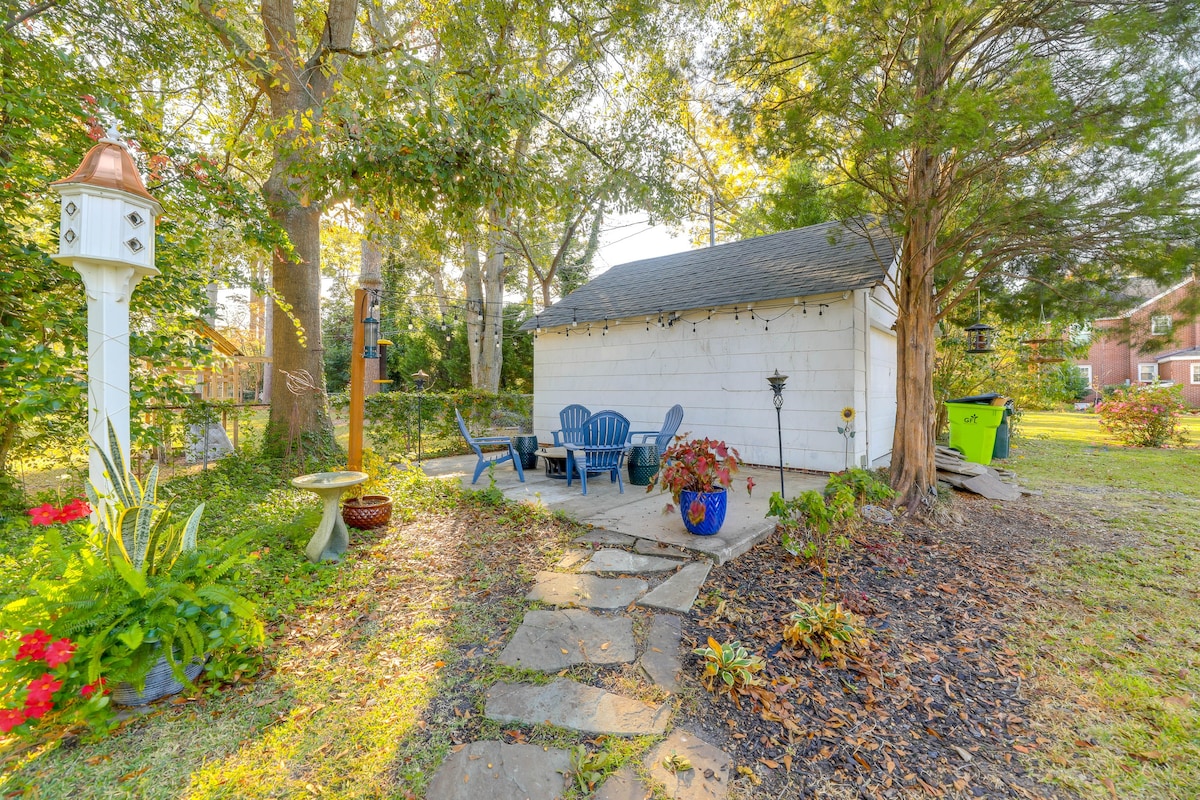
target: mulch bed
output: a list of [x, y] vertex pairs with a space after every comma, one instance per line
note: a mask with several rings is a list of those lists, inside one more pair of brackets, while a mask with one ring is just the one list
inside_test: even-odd
[[[702, 694], [696, 707], [675, 720], [728, 752], [739, 765], [753, 767], [754, 776], [742, 774], [754, 796], [782, 798], [907, 797], [1066, 798], [1072, 796], [1040, 781], [1024, 767], [1025, 756], [1047, 743], [1028, 726], [1019, 655], [1009, 645], [1028, 607], [1040, 599], [1029, 579], [1032, 565], [1062, 526], [1036, 510], [1031, 499], [999, 506], [980, 498], [958, 495], [953, 523], [863, 527], [851, 548], [840, 555], [836, 583], [831, 580], [827, 595], [862, 617], [874, 632], [871, 649], [844, 669], [783, 645], [783, 620], [795, 609], [791, 598], [814, 600], [821, 595], [821, 577], [815, 569], [783, 551], [775, 535], [748, 553], [712, 571], [701, 595], [702, 603], [685, 622], [685, 645], [703, 646], [709, 636], [722, 643], [737, 640], [764, 658], [763, 687], [733, 697]], [[701, 674], [700, 658], [689, 654], [684, 667], [693, 676]]]

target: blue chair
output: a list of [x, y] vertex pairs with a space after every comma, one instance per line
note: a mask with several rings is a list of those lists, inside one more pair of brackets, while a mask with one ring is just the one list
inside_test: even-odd
[[[512, 461], [521, 482], [525, 481], [521, 460], [517, 454], [509, 437], [504, 436], [474, 437], [469, 433], [459, 410], [456, 407], [455, 412], [458, 426], [464, 438], [479, 459], [473, 475], [472, 484], [475, 484], [482, 473], [486, 468], [494, 464], [500, 464], [506, 461]], [[484, 454], [482, 447], [495, 446], [502, 445], [507, 448], [507, 453], [498, 453]]]
[[553, 439], [554, 446], [559, 447], [571, 442], [580, 442], [580, 431], [585, 420], [591, 416], [591, 412], [584, 406], [577, 404], [572, 404], [560, 410], [560, 430], [551, 432]]
[[572, 483], [572, 471], [580, 476], [582, 487], [582, 494], [587, 495], [587, 474], [592, 473], [610, 472], [610, 482], [617, 482], [621, 493], [623, 493], [623, 482], [620, 474], [629, 438], [629, 420], [616, 411], [604, 410], [591, 415], [584, 422], [581, 430], [582, 443], [567, 442], [568, 462], [567, 485]]
[[685, 412], [680, 404], [676, 404], [667, 412], [661, 429], [657, 431], [635, 431], [630, 433], [630, 442], [635, 443], [636, 438], [641, 437], [641, 443], [649, 443], [652, 438], [660, 455], [670, 446], [678, 430]]

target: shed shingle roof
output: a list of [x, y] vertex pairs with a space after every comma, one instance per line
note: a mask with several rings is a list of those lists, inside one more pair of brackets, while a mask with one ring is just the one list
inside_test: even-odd
[[866, 288], [881, 282], [894, 257], [895, 243], [881, 225], [856, 220], [848, 223], [832, 222], [701, 249], [614, 266], [523, 324], [522, 329], [551, 328], [572, 323], [749, 303]]

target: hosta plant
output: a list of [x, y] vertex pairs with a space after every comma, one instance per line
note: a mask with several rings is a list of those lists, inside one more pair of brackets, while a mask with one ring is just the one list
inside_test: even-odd
[[710, 636], [707, 640], [707, 647], [694, 649], [694, 653], [702, 657], [703, 669], [701, 680], [707, 690], [713, 693], [733, 693], [747, 686], [756, 685], [759, 681], [753, 676], [764, 668], [763, 658], [752, 654], [738, 641], [722, 644]]
[[799, 600], [793, 600], [798, 609], [787, 617], [783, 633], [784, 642], [793, 648], [806, 649], [821, 660], [832, 659], [841, 669], [846, 666], [847, 658], [861, 653], [869, 646], [868, 632], [859, 618], [843, 608], [841, 604], [822, 601], [810, 603]]

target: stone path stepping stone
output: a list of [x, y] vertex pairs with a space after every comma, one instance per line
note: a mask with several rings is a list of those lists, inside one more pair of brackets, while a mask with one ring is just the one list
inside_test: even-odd
[[597, 790], [593, 796], [593, 800], [650, 800], [653, 796], [653, 792], [641, 781], [632, 765], [627, 764], [615, 773], [611, 774]]
[[496, 721], [532, 724], [547, 724], [586, 733], [622, 736], [656, 735], [664, 732], [671, 712], [671, 704], [666, 703], [658, 707], [597, 688], [586, 686], [561, 677], [546, 685], [496, 683], [486, 693], [485, 716]]
[[[721, 800], [729, 796], [729, 774], [731, 759], [727, 754], [686, 731], [676, 729], [672, 734], [649, 753], [643, 763], [653, 781], [665, 785], [665, 796], [679, 800]], [[692, 769], [673, 771], [663, 764], [674, 754], [691, 762]]]
[[625, 617], [602, 617], [581, 609], [541, 610], [530, 611], [498, 658], [500, 664], [548, 672], [555, 672], [575, 664], [612, 664], [632, 662], [636, 656], [632, 633], [632, 619]]
[[638, 605], [683, 613], [690, 611], [706, 578], [712, 567], [712, 561], [706, 561], [686, 563], [680, 570], [638, 601]]
[[646, 539], [638, 539], [634, 546], [634, 552], [645, 555], [660, 556], [686, 560], [692, 558], [696, 553], [679, 547]]
[[634, 574], [638, 573], [659, 572], [677, 569], [680, 565], [676, 559], [641, 555], [622, 550], [610, 549], [603, 549], [595, 552], [590, 560], [579, 568], [582, 572]]
[[655, 685], [671, 693], [678, 693], [680, 687], [678, 679], [682, 668], [679, 653], [681, 643], [682, 621], [679, 617], [668, 614], [657, 614], [653, 616], [647, 637], [646, 648], [638, 662], [641, 668]]
[[429, 800], [476, 800], [483, 797], [492, 800], [553, 800], [562, 796], [566, 787], [566, 773], [570, 768], [570, 759], [567, 750], [522, 744], [507, 744], [496, 741], [477, 741], [448, 756], [430, 782], [426, 795]]
[[588, 559], [594, 551], [590, 549], [580, 548], [569, 548], [554, 566], [554, 569], [563, 570], [569, 570]]
[[526, 600], [534, 600], [561, 606], [581, 606], [589, 608], [607, 609], [622, 608], [627, 606], [647, 591], [648, 585], [646, 581], [636, 578], [604, 578], [589, 574], [566, 574], [554, 572], [539, 572], [535, 579], [535, 585], [526, 596]]
[[620, 546], [633, 545], [637, 538], [632, 536], [602, 529], [596, 529], [573, 539], [574, 543], [586, 544]]

